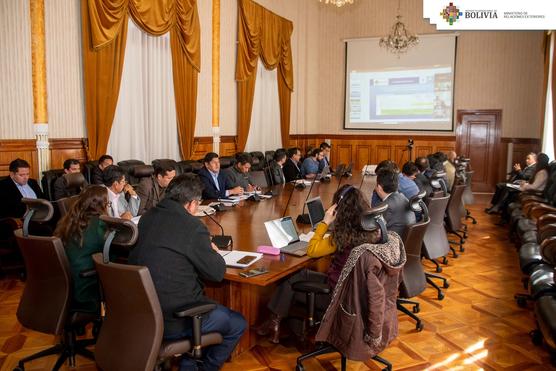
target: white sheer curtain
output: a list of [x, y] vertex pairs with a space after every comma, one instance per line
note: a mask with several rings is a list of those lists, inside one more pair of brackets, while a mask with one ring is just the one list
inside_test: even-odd
[[554, 78], [552, 75], [553, 63], [556, 63], [553, 59], [553, 53], [555, 46], [555, 36], [554, 31], [552, 31], [550, 41], [550, 58], [548, 70], [549, 72], [545, 105], [545, 112], [544, 127], [542, 147], [542, 152], [548, 155], [551, 161], [555, 159], [554, 146], [553, 126], [554, 124], [553, 97], [554, 91], [552, 91], [552, 79]]
[[270, 71], [266, 69], [259, 59], [258, 64], [253, 105], [250, 127], [245, 149], [246, 152], [273, 150], [282, 147], [280, 124], [280, 114], [277, 75], [277, 69]]
[[150, 36], [139, 29], [130, 18], [128, 24], [128, 30], [121, 84], [115, 116], [108, 145], [107, 153], [113, 156], [116, 161], [131, 159], [137, 159], [150, 163], [153, 159], [162, 158], [168, 158], [180, 160], [173, 83], [171, 53], [169, 33], [158, 37]]

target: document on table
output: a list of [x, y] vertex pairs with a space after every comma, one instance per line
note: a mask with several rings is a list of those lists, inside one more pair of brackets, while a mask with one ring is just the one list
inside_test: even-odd
[[227, 251], [219, 250], [218, 253], [225, 259], [226, 266], [240, 268], [245, 268], [251, 265], [262, 258], [263, 254], [255, 252], [239, 251], [236, 250], [232, 251]]

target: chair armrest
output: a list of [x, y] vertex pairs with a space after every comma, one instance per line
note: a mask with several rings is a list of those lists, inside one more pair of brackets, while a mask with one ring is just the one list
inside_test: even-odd
[[298, 281], [293, 284], [292, 287], [294, 291], [307, 293], [326, 294], [330, 293], [330, 289], [328, 284], [311, 281]]
[[9, 217], [5, 217], [7, 218], [0, 218], [0, 223], [8, 225], [12, 230], [16, 230], [21, 228], [23, 227], [23, 223], [21, 219]]
[[87, 278], [97, 276], [97, 271], [94, 269], [89, 270], [82, 271], [79, 273], [79, 277], [82, 278]]
[[179, 318], [189, 317], [193, 317], [208, 313], [216, 308], [216, 304], [209, 302], [197, 302], [186, 306], [177, 311], [174, 312], [174, 317]]
[[544, 204], [540, 203], [535, 205], [530, 209], [529, 213], [533, 218], [537, 219], [544, 215], [548, 214], [552, 214], [556, 213], [556, 207], [551, 206], [547, 204]]

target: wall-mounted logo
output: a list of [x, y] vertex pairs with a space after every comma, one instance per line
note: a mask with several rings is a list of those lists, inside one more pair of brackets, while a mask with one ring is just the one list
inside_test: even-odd
[[444, 8], [440, 14], [443, 18], [445, 21], [449, 23], [449, 25], [453, 25], [463, 14], [451, 1], [449, 5]]

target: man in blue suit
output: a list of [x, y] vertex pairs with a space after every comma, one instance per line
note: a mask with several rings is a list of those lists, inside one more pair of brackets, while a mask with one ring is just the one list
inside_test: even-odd
[[206, 153], [204, 160], [204, 167], [200, 170], [198, 174], [204, 186], [203, 193], [203, 199], [214, 199], [225, 198], [232, 195], [242, 195], [244, 191], [242, 187], [238, 186], [233, 189], [230, 185], [226, 175], [220, 171], [220, 162], [217, 154], [213, 152]]

